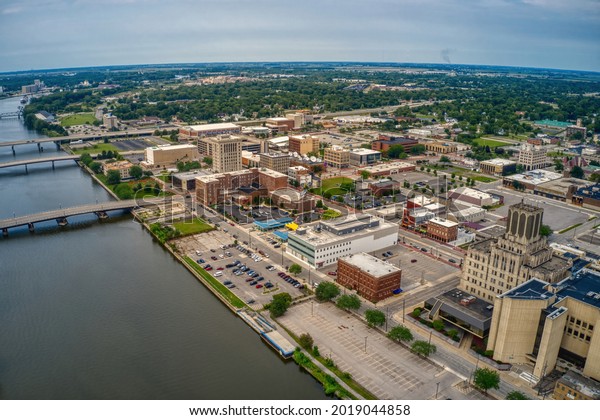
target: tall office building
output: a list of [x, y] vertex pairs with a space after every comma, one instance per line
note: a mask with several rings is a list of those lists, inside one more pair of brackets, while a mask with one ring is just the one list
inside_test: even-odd
[[242, 170], [242, 161], [241, 157], [242, 147], [242, 139], [235, 136], [220, 136], [200, 139], [198, 144], [200, 149], [201, 142], [206, 149], [204, 154], [213, 158], [213, 170], [219, 173], [232, 172]]
[[463, 269], [460, 288], [476, 297], [492, 302], [495, 296], [503, 293], [523, 283], [533, 277], [546, 281], [554, 282], [566, 277], [567, 271], [571, 265], [569, 260], [553, 255], [552, 249], [548, 246], [546, 238], [540, 235], [540, 229], [542, 225], [543, 209], [522, 202], [509, 207], [506, 232], [502, 237], [485, 239], [471, 246], [468, 250]]
[[541, 147], [530, 144], [523, 144], [521, 147], [518, 159], [518, 163], [522, 165], [526, 170], [533, 170], [543, 168], [548, 166], [548, 159], [546, 155], [547, 151], [541, 148]]

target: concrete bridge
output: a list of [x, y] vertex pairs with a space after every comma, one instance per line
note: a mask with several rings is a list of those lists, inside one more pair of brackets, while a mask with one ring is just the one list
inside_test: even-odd
[[[20, 140], [5, 142], [0, 142], [0, 147], [11, 147], [14, 154], [15, 152], [15, 146], [32, 144], [36, 144], [41, 152], [41, 144], [44, 143], [55, 142], [57, 145], [63, 142], [95, 140], [101, 140], [105, 138], [111, 139], [111, 138], [134, 137], [152, 135], [157, 128], [153, 128], [151, 129], [136, 129], [124, 131], [106, 132], [55, 137], [34, 139]], [[169, 125], [164, 125], [159, 128], [162, 129], [176, 128], [175, 126]]]
[[68, 224], [67, 218], [71, 216], [94, 213], [101, 219], [108, 217], [105, 212], [119, 210], [129, 210], [140, 207], [149, 207], [156, 206], [160, 204], [167, 204], [171, 203], [171, 198], [156, 198], [152, 199], [146, 198], [139, 200], [127, 200], [90, 204], [43, 212], [40, 213], [0, 220], [0, 226], [3, 236], [8, 236], [8, 229], [23, 226], [28, 226], [30, 231], [33, 232], [35, 223], [52, 220], [56, 220], [59, 225], [63, 226]]
[[0, 169], [11, 167], [25, 165], [25, 172], [28, 173], [28, 165], [37, 164], [39, 163], [50, 162], [52, 163], [52, 167], [54, 170], [56, 161], [62, 161], [71, 160], [76, 161], [80, 160], [80, 156], [76, 155], [70, 155], [66, 156], [59, 156], [43, 158], [30, 159], [26, 160], [14, 161], [0, 163]]

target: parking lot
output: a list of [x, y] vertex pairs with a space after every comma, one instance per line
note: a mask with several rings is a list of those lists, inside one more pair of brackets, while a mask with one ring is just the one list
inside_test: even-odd
[[530, 194], [522, 194], [506, 190], [490, 189], [489, 192], [493, 192], [504, 196], [504, 206], [497, 209], [492, 213], [505, 218], [508, 214], [508, 209], [510, 205], [518, 203], [524, 199], [526, 203], [532, 204], [544, 208], [543, 223], [549, 225], [554, 231], [558, 231], [574, 225], [578, 223], [582, 223], [588, 220], [588, 215], [579, 208], [568, 208], [566, 203], [561, 202]]
[[398, 400], [407, 399], [416, 400], [433, 399], [436, 393], [437, 382], [439, 383], [438, 398], [465, 399], [453, 386], [461, 380], [454, 375], [424, 360], [370, 328], [353, 316], [328, 303], [323, 304], [312, 301], [292, 306], [285, 315], [279, 318], [280, 322], [298, 336], [304, 333], [310, 333], [323, 356], [331, 358], [340, 370], [351, 373], [352, 377], [381, 399], [391, 399]]
[[[270, 302], [273, 294], [287, 292], [294, 298], [304, 296], [303, 292], [299, 289], [288, 283], [278, 276], [278, 272], [282, 272], [281, 267], [264, 256], [259, 256], [261, 260], [257, 262], [245, 252], [233, 245], [234, 238], [225, 232], [219, 231], [205, 233], [186, 237], [176, 241], [178, 248], [185, 254], [204, 267], [208, 264], [213, 268], [208, 272], [214, 276], [219, 270], [223, 273], [216, 277], [221, 283], [229, 281], [235, 286], [230, 290], [245, 302], [255, 301], [249, 305], [255, 309], [261, 309], [263, 305]], [[226, 264], [231, 264], [236, 261], [250, 268], [247, 272], [237, 276], [233, 274], [235, 267], [227, 268]], [[247, 280], [251, 269], [264, 279], [252, 285]], [[268, 282], [274, 285], [271, 289], [263, 286]], [[271, 272], [266, 268], [271, 265], [275, 267]], [[240, 239], [240, 247], [245, 248]]]

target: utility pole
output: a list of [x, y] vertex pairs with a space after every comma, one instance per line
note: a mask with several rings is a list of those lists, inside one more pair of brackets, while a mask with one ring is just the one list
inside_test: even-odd
[[387, 306], [386, 309], [386, 313], [385, 328], [386, 333], [388, 330], [388, 326], [389, 310], [389, 306]]
[[435, 400], [439, 399], [438, 398], [438, 394], [440, 382], [438, 382], [436, 383], [436, 387]]
[[406, 298], [403, 298], [402, 316], [403, 324], [405, 323], [405, 306]]
[[365, 340], [364, 351], [366, 354], [367, 350], [367, 340], [368, 336], [365, 336]]

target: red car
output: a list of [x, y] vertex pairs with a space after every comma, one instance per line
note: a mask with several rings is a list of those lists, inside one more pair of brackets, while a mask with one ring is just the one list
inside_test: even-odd
[[255, 287], [258, 289], [262, 288], [263, 286], [263, 285], [259, 283], [259, 285], [258, 283]]
[[217, 268], [218, 271], [221, 271], [225, 269], [222, 267]]
[[235, 224], [233, 223], [228, 223], [232, 226], [235, 226]]
[[213, 270], [213, 267], [209, 267], [205, 268], [206, 271], [210, 271]]
[[333, 271], [335, 272], [328, 272], [328, 275], [333, 276], [337, 276], [337, 272]]
[[215, 256], [211, 256], [211, 259], [216, 261], [218, 258]]

